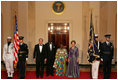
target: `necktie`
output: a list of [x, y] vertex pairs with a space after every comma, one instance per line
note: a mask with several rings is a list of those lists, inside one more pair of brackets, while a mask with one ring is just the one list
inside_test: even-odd
[[41, 46], [43, 45], [38, 45]]

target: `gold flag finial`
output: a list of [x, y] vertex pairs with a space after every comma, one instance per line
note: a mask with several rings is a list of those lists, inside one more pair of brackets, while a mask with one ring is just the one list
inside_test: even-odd
[[16, 9], [14, 11], [16, 16]]

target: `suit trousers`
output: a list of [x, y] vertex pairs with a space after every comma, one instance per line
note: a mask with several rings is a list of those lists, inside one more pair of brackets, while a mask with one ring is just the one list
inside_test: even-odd
[[109, 79], [111, 71], [111, 65], [112, 59], [108, 60], [104, 60], [103, 58], [103, 78], [105, 79]]
[[36, 63], [36, 76], [39, 77], [39, 73], [42, 77], [44, 73], [44, 60], [40, 60], [42, 61], [37, 60]]
[[53, 59], [49, 59], [47, 60], [46, 69], [46, 74], [49, 75], [49, 74], [53, 75], [53, 68], [54, 60]]
[[25, 77], [25, 65], [26, 61], [19, 61], [20, 74], [20, 77]]

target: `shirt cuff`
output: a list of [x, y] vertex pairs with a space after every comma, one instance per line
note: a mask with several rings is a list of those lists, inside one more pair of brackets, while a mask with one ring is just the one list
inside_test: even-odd
[[28, 59], [29, 58], [26, 58], [26, 62]]

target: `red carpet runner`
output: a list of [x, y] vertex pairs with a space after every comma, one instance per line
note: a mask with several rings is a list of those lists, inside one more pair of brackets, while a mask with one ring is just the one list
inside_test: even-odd
[[[35, 71], [26, 71], [26, 75], [25, 79], [37, 79], [35, 73]], [[65, 76], [62, 77], [58, 76], [50, 76], [46, 77], [46, 73], [44, 73], [44, 75], [43, 79], [72, 79], [74, 78], [69, 78]], [[78, 79], [90, 79], [91, 77], [90, 76], [90, 72], [80, 72], [80, 78]], [[1, 79], [6, 79], [7, 77], [7, 72], [5, 71], [1, 71]], [[117, 72], [112, 72], [111, 75], [110, 79], [117, 79]], [[19, 72], [17, 71], [15, 71], [13, 79], [19, 79]], [[99, 79], [103, 79], [103, 73], [101, 72], [99, 72]], [[40, 80], [40, 77], [39, 78]]]

